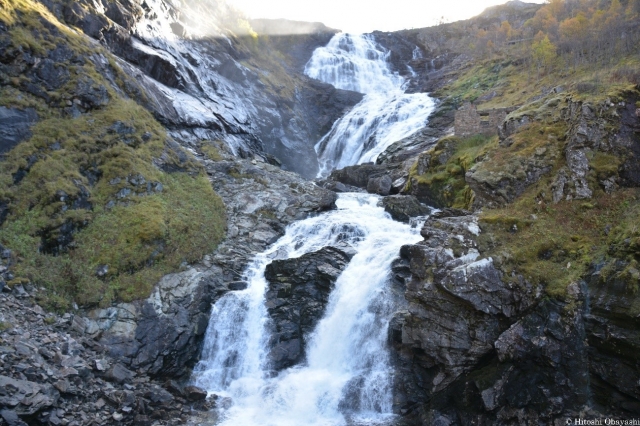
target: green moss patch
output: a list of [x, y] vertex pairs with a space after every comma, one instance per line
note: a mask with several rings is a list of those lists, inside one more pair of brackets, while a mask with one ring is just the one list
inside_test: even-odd
[[[167, 137], [165, 129], [144, 107], [122, 95], [127, 90], [116, 90], [90, 60], [68, 63], [69, 78], [57, 89], [36, 96], [24, 90], [29, 78], [0, 75], [0, 105], [35, 109], [40, 120], [31, 128], [32, 138], [21, 143], [0, 159], [0, 202], [9, 206], [9, 215], [0, 228], [0, 243], [12, 249], [15, 279], [47, 288], [41, 303], [51, 308], [67, 309], [74, 301], [83, 306], [107, 306], [116, 301], [128, 301], [146, 297], [161, 275], [178, 270], [183, 262], [193, 262], [214, 249], [224, 236], [225, 222], [224, 205], [213, 189], [200, 164]], [[126, 85], [113, 57], [57, 21], [42, 4], [28, 0], [1, 0], [0, 19], [8, 25], [13, 48], [39, 57], [60, 44], [70, 48], [75, 55], [104, 54], [119, 85]], [[74, 112], [71, 107], [78, 97], [78, 86], [100, 95], [97, 101]]]
[[440, 208], [445, 206], [459, 208], [469, 209], [473, 203], [473, 194], [465, 181], [465, 173], [484, 156], [491, 147], [497, 145], [497, 138], [490, 138], [479, 135], [463, 139], [455, 137], [442, 138], [433, 148], [422, 154], [410, 170], [406, 191], [416, 195], [430, 204]]
[[[532, 283], [541, 285], [549, 296], [564, 298], [568, 285], [584, 276], [595, 260], [605, 258], [612, 240], [623, 241], [624, 232], [607, 234], [612, 225], [618, 223], [625, 217], [637, 217], [638, 211], [630, 212], [626, 207], [631, 203], [635, 203], [640, 191], [636, 189], [622, 190], [610, 195], [599, 192], [588, 204], [578, 201], [563, 201], [552, 205], [548, 197], [549, 180], [542, 180], [532, 187], [515, 202], [503, 208], [488, 210], [480, 215], [481, 234], [478, 241], [483, 255], [491, 256], [505, 273], [505, 279], [514, 279], [518, 275], [522, 275]], [[623, 222], [619, 227], [627, 232], [634, 228], [630, 223]]]

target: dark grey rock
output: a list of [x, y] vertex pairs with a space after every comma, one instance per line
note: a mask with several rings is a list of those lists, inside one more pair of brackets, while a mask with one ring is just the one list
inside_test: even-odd
[[339, 170], [334, 170], [331, 174], [329, 178], [331, 180], [356, 187], [366, 189], [371, 178], [378, 177], [382, 175], [386, 172], [386, 168], [379, 165], [365, 164], [363, 165], [349, 166]]
[[184, 391], [185, 397], [190, 401], [196, 402], [197, 401], [204, 401], [207, 397], [207, 391], [198, 387], [194, 386], [185, 386]]
[[126, 124], [121, 121], [116, 121], [112, 126], [108, 128], [108, 132], [117, 134], [120, 136], [126, 136], [135, 133], [135, 128]]
[[11, 250], [6, 248], [2, 248], [0, 251], [0, 258], [3, 259], [10, 259], [12, 254], [12, 252]]
[[236, 291], [240, 291], [245, 289], [248, 287], [248, 283], [245, 281], [238, 281], [236, 282], [232, 282], [227, 285], [229, 289], [229, 290]]
[[12, 289], [12, 294], [13, 292], [14, 296], [19, 298], [28, 297], [28, 293], [27, 293], [22, 285], [14, 285]]
[[420, 203], [415, 196], [409, 195], [392, 195], [383, 198], [382, 203], [385, 209], [391, 216], [395, 220], [408, 223], [411, 219], [420, 216], [425, 216], [429, 214], [431, 210], [430, 208]]
[[463, 209], [447, 208], [443, 208], [436, 211], [431, 214], [431, 218], [436, 219], [451, 217], [455, 217], [468, 216], [472, 214], [472, 213], [468, 211]]
[[6, 390], [4, 394], [0, 394], [0, 406], [11, 407], [14, 412], [19, 415], [32, 415], [45, 408], [50, 407], [55, 404], [59, 397], [58, 393], [51, 385], [45, 384], [40, 384], [24, 380], [18, 380], [5, 376], [0, 375], [0, 389]]
[[123, 4], [116, 2], [109, 2], [106, 6], [105, 15], [112, 20], [127, 30], [131, 30], [140, 17], [142, 16], [143, 12], [142, 8], [136, 2], [123, 2]]
[[281, 370], [301, 362], [304, 358], [304, 345], [305, 339], [321, 318], [336, 280], [355, 253], [347, 247], [326, 247], [316, 252], [309, 253], [295, 259], [275, 260], [266, 267], [265, 276], [269, 283], [266, 295], [266, 306], [275, 328], [270, 341], [270, 351], [269, 356], [273, 370]]
[[112, 381], [119, 383], [129, 383], [135, 377], [135, 373], [125, 368], [122, 364], [117, 363], [113, 366], [106, 372], [105, 377], [107, 380]]
[[43, 83], [48, 91], [56, 90], [62, 87], [69, 79], [70, 74], [66, 67], [62, 64], [59, 64], [50, 59], [45, 59], [36, 67], [36, 74]]
[[30, 127], [38, 121], [38, 116], [35, 110], [30, 108], [22, 110], [0, 106], [0, 154], [6, 153], [22, 141], [31, 137]]
[[75, 97], [81, 101], [83, 106], [88, 109], [95, 109], [107, 105], [110, 99], [107, 89], [102, 85], [97, 83], [89, 77], [83, 77], [78, 82], [75, 89]]
[[2, 226], [2, 225], [8, 216], [9, 214], [9, 207], [8, 203], [4, 201], [0, 201], [0, 226]]
[[96, 276], [101, 277], [102, 277], [106, 276], [109, 270], [109, 265], [99, 265], [96, 269], [96, 273], [95, 271]]
[[174, 401], [173, 395], [167, 391], [160, 387], [155, 386], [150, 389], [144, 396], [151, 401], [151, 405], [162, 405], [170, 403]]
[[[608, 262], [596, 265], [588, 277], [586, 290], [589, 295], [589, 314], [585, 319], [585, 329], [587, 337], [589, 357], [589, 368], [592, 396], [599, 406], [607, 407], [614, 412], [638, 412], [640, 408], [640, 391], [637, 385], [640, 380], [640, 374], [636, 366], [636, 351], [640, 350], [640, 337], [638, 319], [634, 307], [638, 300], [638, 295], [631, 292], [626, 281], [620, 278], [621, 272], [630, 267], [628, 261], [614, 258]], [[603, 275], [602, 271], [605, 267], [611, 271]]]
[[64, 11], [64, 18], [69, 24], [74, 25], [82, 29], [84, 33], [98, 40], [102, 39], [104, 30], [109, 26], [108, 19], [103, 16], [92, 14], [79, 3], [71, 3], [66, 5]]
[[367, 187], [367, 192], [385, 196], [390, 194], [392, 184], [392, 180], [390, 176], [385, 174], [385, 175], [378, 177], [373, 177], [368, 180]]
[[8, 426], [27, 426], [27, 424], [20, 419], [15, 411], [7, 409], [4, 409], [0, 411], [0, 417], [5, 421]]

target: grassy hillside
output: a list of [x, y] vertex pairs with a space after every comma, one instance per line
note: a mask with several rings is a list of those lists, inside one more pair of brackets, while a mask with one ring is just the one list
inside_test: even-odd
[[38, 117], [29, 137], [4, 155], [0, 162], [0, 204], [8, 205], [9, 215], [0, 225], [0, 244], [12, 250], [12, 285], [28, 283], [48, 289], [44, 302], [53, 307], [66, 308], [74, 301], [83, 306], [108, 305], [115, 301], [126, 301], [146, 296], [162, 275], [178, 269], [183, 262], [192, 262], [213, 249], [224, 236], [225, 216], [223, 203], [215, 193], [199, 164], [167, 137], [165, 130], [149, 112], [131, 98], [142, 100], [135, 83], [126, 77], [108, 52], [57, 19], [41, 3], [30, 0], [1, 0], [0, 16], [0, 105], [18, 111], [34, 110]]
[[564, 297], [567, 285], [581, 278], [596, 265], [610, 265], [609, 272], [626, 283], [632, 295], [638, 290], [637, 247], [640, 192], [635, 174], [639, 163], [640, 132], [640, 1], [571, 1], [554, 0], [547, 4], [514, 11], [507, 6], [495, 8], [472, 20], [418, 31], [418, 37], [434, 52], [457, 57], [457, 65], [443, 68], [444, 77], [435, 94], [453, 108], [472, 101], [479, 111], [495, 108], [515, 108], [507, 117], [501, 138], [446, 138], [420, 157], [412, 169], [407, 190], [441, 205], [480, 210], [481, 248], [485, 254], [493, 257], [508, 279], [520, 276], [542, 286], [551, 297]]

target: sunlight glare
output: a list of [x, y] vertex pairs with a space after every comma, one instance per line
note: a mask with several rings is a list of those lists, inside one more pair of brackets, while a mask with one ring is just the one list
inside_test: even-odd
[[[394, 31], [403, 29], [420, 28], [434, 25], [441, 21], [451, 22], [476, 16], [488, 7], [506, 2], [502, 0], [451, 0], [447, 1], [435, 0], [370, 0], [366, 2], [359, 0], [304, 0], [228, 0], [228, 2], [242, 10], [251, 18], [281, 18], [311, 22], [321, 22], [330, 27], [347, 32], [358, 33], [371, 32], [375, 30], [386, 31]], [[544, 3], [544, 0], [529, 0], [528, 3]]]

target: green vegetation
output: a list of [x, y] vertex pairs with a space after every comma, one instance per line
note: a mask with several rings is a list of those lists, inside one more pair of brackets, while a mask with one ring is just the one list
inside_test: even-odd
[[489, 138], [479, 135], [473, 137], [462, 139], [454, 137], [443, 138], [431, 149], [422, 155], [410, 170], [406, 191], [419, 192], [422, 197], [428, 198], [434, 206], [448, 206], [459, 208], [470, 209], [473, 203], [473, 194], [465, 180], [465, 174], [487, 151], [493, 145], [497, 145], [497, 138]]
[[[550, 124], [540, 121], [536, 121], [524, 126], [510, 138], [508, 146], [501, 146], [496, 143], [488, 149], [482, 161], [472, 168], [473, 178], [477, 181], [489, 183], [497, 187], [501, 181], [508, 180], [514, 182], [527, 182], [528, 174], [536, 170], [547, 170], [545, 174], [555, 175], [558, 170], [566, 164], [562, 152], [564, 147], [565, 135], [567, 128], [567, 123], [560, 121]], [[503, 197], [508, 200], [516, 194], [504, 192]], [[509, 187], [515, 187], [512, 183]]]
[[199, 148], [203, 155], [208, 159], [214, 161], [222, 161], [224, 158], [221, 153], [222, 148], [223, 149], [221, 141], [217, 141], [213, 142], [209, 141], [200, 141]]
[[[567, 285], [585, 276], [597, 263], [606, 265], [600, 275], [603, 281], [612, 274], [633, 294], [639, 289], [640, 234], [637, 224], [640, 210], [639, 189], [620, 189], [604, 193], [602, 181], [618, 179], [621, 167], [630, 153], [621, 148], [606, 148], [620, 127], [619, 102], [636, 102], [640, 96], [640, 60], [638, 55], [640, 43], [640, 1], [606, 1], [586, 0], [578, 2], [551, 0], [546, 4], [508, 13], [505, 4], [503, 12], [428, 29], [416, 30], [418, 38], [435, 51], [463, 53], [471, 59], [447, 76], [447, 83], [434, 94], [456, 107], [467, 101], [475, 103], [479, 111], [495, 108], [516, 108], [506, 119], [521, 122], [511, 136], [502, 142], [488, 141], [478, 146], [471, 157], [462, 158], [466, 142], [457, 138], [444, 138], [430, 151], [423, 154], [410, 171], [411, 192], [446, 206], [469, 207], [475, 198], [467, 183], [488, 186], [503, 207], [490, 209], [485, 206], [480, 217], [482, 232], [479, 242], [484, 255], [493, 257], [507, 279], [516, 280], [519, 274], [535, 284], [540, 284], [551, 297], [565, 297]], [[592, 199], [553, 202], [554, 182], [561, 170], [569, 170], [565, 156], [567, 135], [578, 123], [570, 123], [569, 102], [590, 105], [600, 125], [602, 144], [585, 150], [590, 168], [587, 177], [593, 195]], [[541, 176], [531, 179], [531, 171], [542, 171]]]
[[[43, 304], [50, 308], [67, 309], [73, 301], [85, 306], [107, 306], [116, 301], [130, 301], [148, 296], [152, 287], [162, 275], [179, 269], [183, 262], [193, 262], [214, 249], [224, 236], [225, 222], [224, 205], [212, 188], [200, 165], [189, 155], [168, 139], [164, 129], [146, 109], [118, 93], [90, 60], [64, 65], [69, 75], [60, 88], [37, 98], [23, 89], [30, 82], [27, 76], [0, 75], [0, 105], [35, 109], [40, 119], [32, 128], [32, 137], [14, 148], [0, 162], [0, 200], [9, 204], [10, 214], [0, 228], [0, 243], [12, 249], [15, 263], [13, 270], [17, 278], [8, 285], [30, 282], [49, 290], [41, 295]], [[42, 4], [29, 0], [1, 0], [0, 19], [9, 25], [9, 40], [14, 48], [38, 57], [59, 45], [69, 46], [76, 54], [97, 53], [107, 56], [110, 69], [123, 93], [134, 87], [107, 52], [94, 46], [56, 20]], [[99, 95], [96, 101], [81, 114], [70, 114], [68, 109], [77, 98], [78, 85], [89, 87]], [[212, 144], [206, 155], [214, 160], [221, 157]]]
[[[40, 242], [38, 237], [24, 236], [26, 247], [13, 244], [20, 249], [19, 254], [27, 253], [17, 270], [35, 281], [44, 284], [58, 297], [53, 300], [64, 308], [70, 296], [83, 305], [107, 305], [113, 300], [128, 301], [148, 296], [152, 287], [162, 275], [177, 270], [182, 262], [192, 262], [214, 249], [224, 234], [224, 207], [221, 200], [213, 191], [206, 177], [202, 175], [192, 177], [183, 173], [162, 176], [165, 190], [160, 194], [143, 197], [136, 203], [129, 206], [117, 206], [107, 211], [96, 209], [94, 220], [75, 237], [76, 247], [67, 253], [55, 257], [36, 252]], [[108, 265], [108, 270], [103, 278], [97, 278], [96, 269], [103, 265]], [[13, 223], [19, 225], [19, 220]]]
[[496, 14], [492, 19], [481, 17], [463, 22], [448, 24], [417, 31], [418, 37], [428, 45], [444, 51], [463, 53], [473, 59], [451, 79], [451, 83], [436, 92], [439, 97], [450, 97], [458, 101], [477, 101], [483, 104], [480, 108], [509, 107], [526, 104], [534, 97], [560, 85], [566, 91], [592, 99], [596, 96], [600, 99], [605, 99], [614, 93], [629, 89], [640, 83], [640, 60], [638, 56], [640, 33], [638, 26], [640, 13], [636, 0], [604, 2], [593, 0], [574, 2], [554, 0], [547, 4], [524, 9], [502, 22], [497, 16], [509, 16], [508, 5], [502, 15]]
[[633, 225], [623, 222], [607, 236], [607, 227], [620, 222], [621, 218], [634, 213], [636, 221], [639, 211], [630, 212], [626, 207], [631, 203], [635, 203], [640, 193], [637, 189], [621, 190], [610, 196], [601, 192], [588, 202], [573, 201], [562, 201], [556, 204], [543, 195], [548, 193], [547, 181], [543, 180], [531, 188], [515, 202], [503, 208], [484, 211], [480, 217], [480, 224], [483, 232], [479, 238], [480, 249], [487, 255], [491, 255], [504, 272], [507, 279], [516, 279], [514, 274], [520, 274], [533, 283], [542, 285], [551, 297], [564, 297], [567, 285], [582, 278], [596, 260], [604, 259], [607, 254], [607, 247], [614, 242], [624, 241], [617, 232], [633, 232]]

